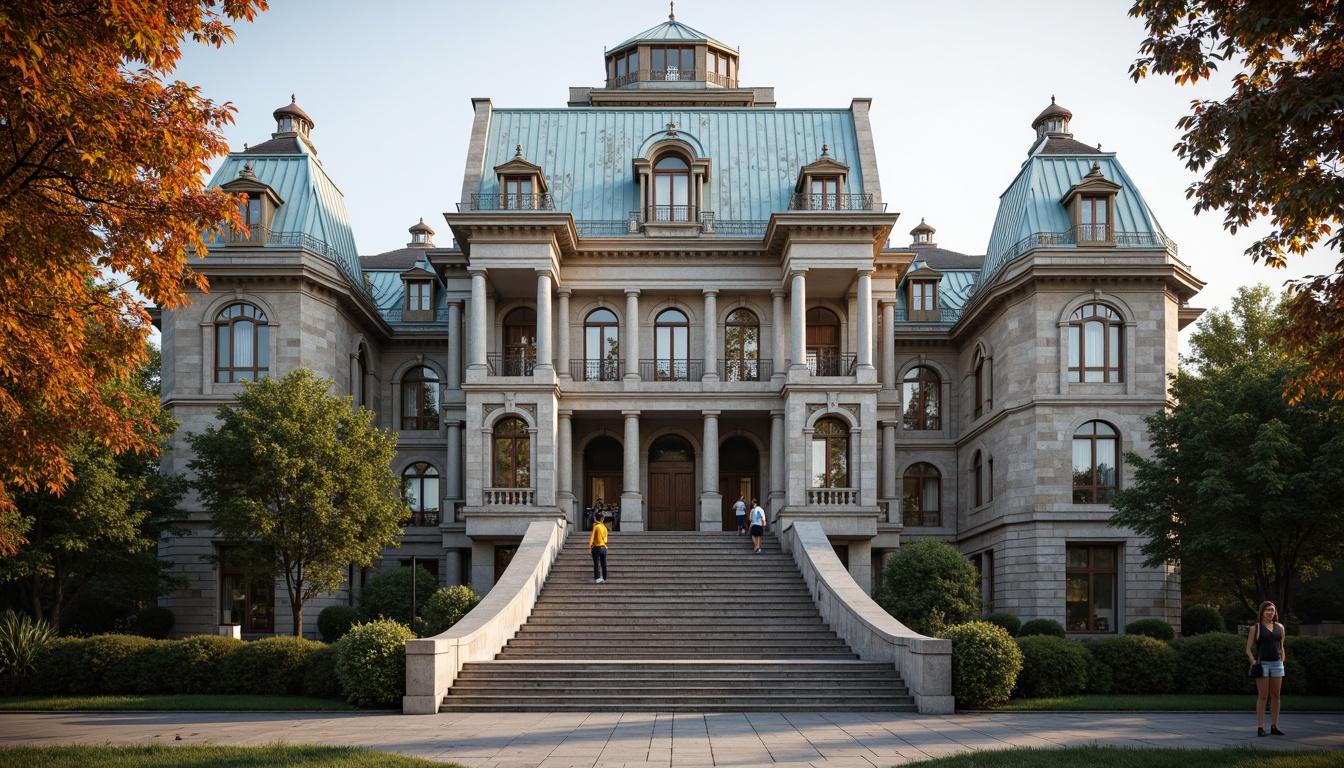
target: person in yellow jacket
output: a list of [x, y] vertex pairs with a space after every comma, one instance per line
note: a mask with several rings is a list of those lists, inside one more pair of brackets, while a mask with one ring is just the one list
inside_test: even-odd
[[595, 583], [600, 584], [604, 583], [607, 577], [607, 552], [608, 530], [604, 524], [605, 514], [601, 511], [597, 511], [594, 516], [594, 523], [591, 533], [588, 547], [593, 561]]

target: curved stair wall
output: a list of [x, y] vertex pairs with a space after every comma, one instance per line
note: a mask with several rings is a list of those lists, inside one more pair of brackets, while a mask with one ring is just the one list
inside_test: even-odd
[[832, 630], [865, 660], [892, 662], [910, 690], [919, 712], [929, 714], [950, 714], [955, 710], [951, 687], [951, 644], [949, 640], [924, 636], [904, 626], [874, 602], [855, 582], [836, 555], [820, 522], [795, 522], [780, 535], [784, 550], [791, 553], [824, 620]]

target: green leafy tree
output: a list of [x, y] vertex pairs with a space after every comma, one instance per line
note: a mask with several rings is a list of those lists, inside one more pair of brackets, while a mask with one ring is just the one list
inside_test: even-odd
[[[1270, 0], [1137, 0], [1129, 14], [1144, 21], [1148, 34], [1129, 73], [1137, 81], [1154, 72], [1187, 84], [1211, 78], [1221, 65], [1231, 67], [1231, 93], [1223, 100], [1197, 100], [1176, 125], [1185, 132], [1174, 148], [1190, 170], [1205, 174], [1186, 191], [1197, 211], [1223, 210], [1225, 228], [1234, 233], [1268, 219], [1272, 229], [1246, 249], [1252, 259], [1285, 268], [1288, 255], [1303, 255], [1319, 245], [1344, 252], [1344, 84], [1344, 29], [1337, 0], [1277, 2]], [[1289, 311], [1292, 322], [1281, 331], [1289, 351], [1304, 356], [1309, 363], [1289, 377], [1288, 386], [1294, 401], [1307, 394], [1328, 394], [1344, 400], [1344, 258], [1332, 274], [1306, 277], [1294, 284]]]
[[220, 425], [186, 437], [197, 457], [188, 464], [198, 475], [193, 482], [211, 516], [212, 525], [231, 549], [230, 559], [246, 563], [264, 577], [283, 576], [290, 601], [295, 635], [302, 634], [302, 607], [313, 597], [337, 590], [349, 564], [368, 567], [383, 548], [397, 545], [397, 537], [410, 514], [391, 466], [396, 450], [395, 434], [375, 428], [371, 411], [353, 409], [351, 398], [330, 395], [331, 382], [317, 378], [310, 370], [298, 369], [279, 379], [268, 377], [245, 385], [233, 407], [223, 406], [216, 413]]
[[137, 415], [131, 421], [149, 450], [117, 453], [93, 434], [78, 434], [63, 455], [75, 472], [73, 481], [60, 494], [44, 489], [20, 494], [14, 499], [28, 538], [12, 556], [0, 559], [0, 582], [7, 582], [5, 592], [27, 606], [33, 618], [45, 618], [52, 626], [61, 628], [67, 607], [87, 591], [99, 593], [101, 585], [116, 584], [125, 603], [116, 606], [126, 617], [162, 593], [168, 585], [164, 577], [166, 563], [157, 559], [157, 542], [179, 517], [177, 505], [187, 489], [183, 477], [161, 473], [159, 453], [178, 424], [159, 407], [160, 350], [146, 343], [145, 362], [127, 378], [106, 385], [117, 394], [121, 410]]
[[926, 635], [939, 635], [945, 627], [970, 621], [979, 618], [981, 607], [979, 575], [971, 564], [954, 546], [936, 539], [921, 539], [904, 543], [889, 559], [882, 572], [882, 584], [874, 596], [875, 601], [886, 611], [909, 628]]
[[1295, 583], [1313, 576], [1344, 552], [1344, 402], [1309, 397], [1292, 405], [1283, 395], [1284, 385], [1300, 364], [1274, 345], [1262, 343], [1274, 322], [1284, 323], [1283, 305], [1265, 288], [1242, 288], [1230, 314], [1214, 310], [1201, 319], [1192, 340], [1193, 355], [1171, 382], [1175, 407], [1148, 417], [1152, 457], [1126, 453], [1126, 459], [1135, 469], [1135, 485], [1116, 494], [1111, 525], [1130, 527], [1148, 538], [1142, 549], [1147, 566], [1180, 563], [1183, 577], [1206, 581], [1250, 606], [1262, 599], [1274, 600], [1284, 615], [1291, 616]]

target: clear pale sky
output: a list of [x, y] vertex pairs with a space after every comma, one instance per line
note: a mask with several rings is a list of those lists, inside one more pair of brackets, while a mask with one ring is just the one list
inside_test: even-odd
[[[1227, 308], [1237, 286], [1264, 283], [1277, 289], [1289, 278], [1332, 270], [1337, 254], [1320, 251], [1281, 270], [1253, 264], [1242, 252], [1268, 225], [1232, 236], [1223, 229], [1221, 212], [1194, 215], [1184, 193], [1195, 177], [1171, 151], [1180, 134], [1175, 125], [1195, 98], [1222, 98], [1226, 80], [1190, 88], [1154, 76], [1135, 84], [1126, 74], [1145, 35], [1141, 22], [1127, 15], [1131, 0], [913, 1], [742, 2], [678, 1], [676, 20], [740, 50], [742, 86], [773, 86], [780, 107], [846, 107], [854, 97], [869, 97], [883, 193], [889, 211], [901, 213], [891, 243], [902, 246], [921, 217], [937, 228], [938, 245], [968, 254], [984, 254], [1000, 195], [1015, 176], [1034, 137], [1029, 124], [1054, 96], [1073, 113], [1074, 138], [1116, 153], [1196, 276], [1209, 284], [1191, 304]], [[267, 140], [275, 125], [271, 113], [292, 95], [316, 123], [312, 135], [322, 163], [344, 194], [360, 254], [375, 254], [405, 245], [409, 227], [422, 217], [436, 230], [440, 246], [452, 239], [442, 215], [458, 203], [472, 118], [471, 97], [489, 97], [497, 107], [557, 107], [565, 104], [570, 86], [601, 86], [604, 50], [668, 19], [667, 2], [534, 2], [276, 0], [253, 24], [238, 26], [236, 43], [219, 50], [191, 45], [175, 76], [200, 87], [206, 97], [238, 108], [227, 138], [233, 149]]]

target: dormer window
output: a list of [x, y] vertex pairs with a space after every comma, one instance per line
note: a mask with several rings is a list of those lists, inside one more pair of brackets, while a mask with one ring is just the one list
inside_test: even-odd
[[[939, 307], [939, 285], [944, 274], [932, 268], [921, 258], [914, 263], [913, 270], [906, 276], [908, 311], [908, 320], [912, 322], [940, 322], [941, 318]], [[932, 228], [921, 222], [921, 227]]]
[[230, 233], [228, 239], [229, 243], [266, 243], [269, 239], [271, 226], [277, 209], [284, 202], [270, 186], [261, 181], [255, 174], [249, 161], [233, 180], [219, 187], [226, 192], [237, 195], [242, 222], [247, 228], [247, 232], [239, 231]]
[[518, 144], [514, 156], [509, 162], [494, 167], [499, 186], [497, 195], [473, 195], [473, 205], [477, 210], [486, 209], [515, 211], [520, 210], [553, 210], [553, 204], [541, 167], [524, 159], [522, 145]]
[[653, 171], [653, 191], [648, 221], [664, 221], [687, 222], [695, 219], [690, 200], [690, 166], [684, 159], [676, 155], [667, 155], [655, 163]]
[[1109, 234], [1109, 223], [1111, 219], [1109, 212], [1110, 199], [1106, 197], [1094, 196], [1084, 196], [1081, 201], [1080, 216], [1080, 230], [1079, 237], [1080, 241], [1098, 242], [1112, 240]]
[[532, 178], [514, 176], [503, 179], [504, 199], [501, 207], [509, 210], [534, 208]]
[[866, 196], [844, 194], [849, 167], [831, 158], [828, 144], [823, 144], [821, 155], [817, 160], [803, 167], [800, 172], [790, 204], [790, 210], [867, 210]]
[[416, 280], [406, 282], [406, 293], [407, 297], [406, 308], [407, 312], [420, 312], [432, 310], [432, 282], [427, 280]]
[[1114, 213], [1116, 197], [1122, 185], [1106, 179], [1099, 162], [1094, 162], [1090, 171], [1076, 184], [1072, 186], [1060, 201], [1068, 212], [1078, 245], [1099, 246], [1112, 246], [1116, 245]]
[[838, 207], [840, 180], [840, 176], [824, 176], [820, 177], [813, 177], [811, 181], [811, 209], [826, 209], [833, 210]]
[[911, 282], [910, 304], [912, 312], [932, 312], [937, 310], [937, 282], [930, 280], [917, 280]]

